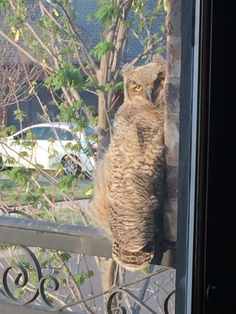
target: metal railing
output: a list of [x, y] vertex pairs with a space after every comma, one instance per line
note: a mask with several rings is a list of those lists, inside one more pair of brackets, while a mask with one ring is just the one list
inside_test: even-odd
[[[111, 314], [122, 313], [155, 313], [174, 314], [174, 285], [175, 279], [174, 270], [168, 267], [160, 267], [152, 272], [130, 282], [119, 285], [110, 291], [96, 292], [92, 295], [87, 294], [86, 298], [78, 298], [75, 300], [70, 300], [66, 303], [60, 303], [60, 296], [56, 305], [52, 301], [51, 293], [58, 291], [60, 287], [60, 272], [55, 273], [55, 266], [52, 267], [54, 272], [44, 273], [44, 263], [39, 260], [48, 248], [52, 252], [56, 252], [58, 258], [62, 258], [63, 254], [57, 252], [66, 252], [77, 253], [90, 256], [95, 256], [111, 258], [111, 243], [101, 231], [94, 228], [77, 225], [72, 225], [61, 223], [54, 223], [30, 219], [0, 216], [0, 243], [4, 248], [9, 246], [21, 251], [20, 255], [24, 262], [17, 262], [15, 259], [9, 263], [9, 257], [5, 262], [1, 262], [0, 283], [1, 283], [0, 292], [0, 314], [11, 314], [16, 313], [21, 314], [44, 314], [52, 312], [57, 313], [107, 313]], [[162, 306], [153, 309], [148, 302], [149, 296], [145, 299], [144, 295], [148, 289], [150, 282], [157, 286], [162, 295]], [[93, 312], [86, 304], [91, 301], [104, 295], [108, 296], [106, 297], [106, 305], [102, 308], [97, 307]], [[23, 291], [29, 285], [26, 298], [15, 294], [16, 289]], [[161, 277], [168, 273], [168, 283], [163, 284], [164, 288], [159, 283]], [[139, 284], [140, 292], [138, 297], [130, 287]], [[33, 272], [34, 276], [34, 284], [32, 287], [29, 282]], [[35, 248], [41, 248], [38, 258]], [[6, 257], [5, 251], [3, 249], [2, 259]], [[72, 275], [67, 268], [67, 277]], [[86, 306], [80, 309], [77, 306], [82, 304]], [[153, 296], [158, 292], [154, 291], [149, 294]], [[66, 290], [61, 294], [67, 294]], [[11, 254], [7, 256], [13, 258]]]

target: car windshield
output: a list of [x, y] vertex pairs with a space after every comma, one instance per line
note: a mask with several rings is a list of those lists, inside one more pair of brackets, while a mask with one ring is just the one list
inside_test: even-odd
[[[14, 139], [19, 139], [23, 140], [31, 137], [36, 140], [48, 140], [52, 139], [55, 140], [68, 141], [72, 141], [76, 138], [77, 138], [78, 134], [74, 133], [73, 130], [68, 130], [68, 129], [56, 126], [35, 126], [23, 131], [20, 133], [14, 136]], [[85, 135], [85, 136], [89, 138], [96, 134], [96, 130], [93, 126], [89, 126], [84, 129]], [[80, 139], [80, 135], [78, 138]]]
[[44, 139], [44, 135], [45, 129], [44, 127], [34, 127], [36, 128], [32, 128], [30, 129], [33, 135], [36, 140], [42, 140]]
[[73, 134], [71, 134], [73, 133], [65, 129], [59, 128], [55, 128], [55, 132], [53, 129], [54, 134], [56, 133], [59, 139], [63, 141], [72, 141], [74, 138]]
[[53, 127], [47, 126], [45, 127], [35, 127], [31, 129], [33, 135], [36, 140], [48, 140], [52, 139], [54, 140], [71, 141], [74, 139], [73, 133], [63, 128]]
[[89, 136], [97, 134], [96, 133], [96, 129], [91, 126], [90, 126], [86, 128], [85, 127], [85, 132], [86, 136]]

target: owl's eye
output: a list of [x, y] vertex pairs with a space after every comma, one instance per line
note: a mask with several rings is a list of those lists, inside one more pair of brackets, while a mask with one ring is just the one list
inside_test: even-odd
[[140, 92], [144, 89], [143, 88], [141, 85], [135, 85], [134, 88], [135, 91]]

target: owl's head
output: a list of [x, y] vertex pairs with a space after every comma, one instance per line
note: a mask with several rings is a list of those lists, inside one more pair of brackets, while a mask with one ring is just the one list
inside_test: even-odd
[[163, 88], [164, 78], [165, 80], [166, 67], [166, 63], [164, 59], [160, 58], [156, 58], [154, 61], [146, 65], [140, 66], [139, 67], [127, 66], [123, 69], [123, 74], [125, 85], [125, 100], [135, 101], [141, 103], [150, 103], [154, 104], [158, 97], [160, 92]]

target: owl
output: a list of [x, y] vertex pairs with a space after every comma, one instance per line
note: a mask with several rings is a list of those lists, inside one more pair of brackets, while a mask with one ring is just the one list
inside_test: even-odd
[[111, 238], [113, 243], [112, 250], [113, 257], [117, 263], [129, 270], [137, 270], [142, 268], [152, 260], [156, 246], [161, 241], [162, 227], [162, 213], [163, 203], [166, 196], [165, 153], [164, 134], [165, 105], [163, 84], [165, 79], [166, 65], [164, 59], [158, 58], [154, 61], [140, 67], [126, 66], [123, 71], [124, 83], [124, 101], [115, 116], [114, 130], [109, 147], [102, 160], [98, 162], [94, 181], [95, 185], [95, 193], [90, 205], [93, 214]]

